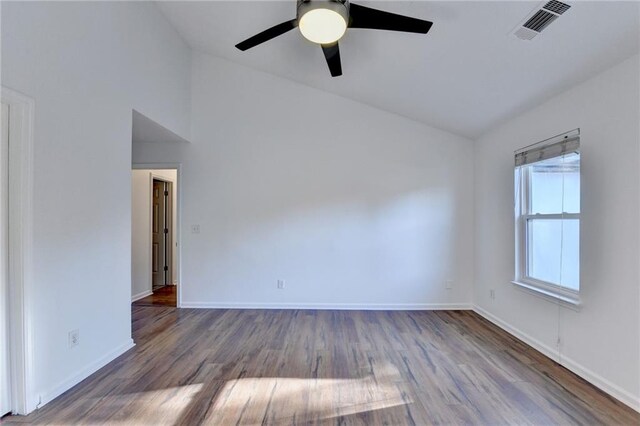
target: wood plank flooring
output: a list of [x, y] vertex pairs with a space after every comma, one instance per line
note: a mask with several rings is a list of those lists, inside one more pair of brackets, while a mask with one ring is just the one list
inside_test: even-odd
[[177, 285], [166, 285], [168, 286], [163, 286], [153, 289], [153, 294], [138, 300], [132, 304], [134, 305], [139, 306], [166, 306], [177, 307]]
[[40, 410], [27, 417], [11, 417], [3, 419], [7, 424], [138, 424], [142, 425], [319, 424], [337, 425], [472, 424], [607, 424], [640, 425], [640, 415], [470, 311], [400, 311], [204, 310], [133, 306], [133, 333], [137, 346]]

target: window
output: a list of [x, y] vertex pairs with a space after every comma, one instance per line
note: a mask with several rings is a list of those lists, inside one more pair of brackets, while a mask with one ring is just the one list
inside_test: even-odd
[[514, 283], [530, 289], [572, 304], [579, 304], [580, 274], [579, 260], [580, 246], [580, 169], [579, 130], [571, 132], [516, 152], [515, 160], [516, 274]]

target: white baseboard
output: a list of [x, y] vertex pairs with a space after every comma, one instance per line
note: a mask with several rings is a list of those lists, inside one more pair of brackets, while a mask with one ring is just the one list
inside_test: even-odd
[[130, 301], [134, 302], [138, 300], [153, 294], [153, 291], [151, 290], [147, 290], [132, 296], [132, 300]]
[[480, 315], [504, 330], [526, 343], [550, 358], [613, 397], [636, 411], [640, 412], [640, 398], [623, 389], [571, 359], [564, 356], [559, 357], [558, 351], [544, 344], [532, 337], [516, 328], [511, 326], [503, 320], [495, 316], [477, 305], [473, 305], [473, 310]]
[[74, 375], [64, 380], [54, 387], [46, 392], [40, 395], [38, 409], [73, 387], [74, 386], [109, 363], [135, 346], [135, 344], [131, 338], [128, 341], [97, 360], [91, 363]]
[[198, 302], [181, 302], [181, 308], [223, 309], [290, 309], [313, 310], [472, 310], [472, 305], [468, 303], [448, 303], [426, 304], [382, 304], [360, 303], [355, 304], [347, 303], [220, 303]]
[[594, 372], [588, 369], [571, 359], [563, 356], [561, 362], [562, 365], [577, 375], [581, 377], [608, 394], [636, 411], [640, 413], [640, 396], [635, 396]]
[[523, 341], [549, 358], [557, 362], [559, 361], [558, 352], [556, 349], [546, 345], [541, 342], [516, 328], [511, 326], [506, 322], [490, 313], [477, 305], [473, 305], [473, 310], [480, 315], [512, 335]]

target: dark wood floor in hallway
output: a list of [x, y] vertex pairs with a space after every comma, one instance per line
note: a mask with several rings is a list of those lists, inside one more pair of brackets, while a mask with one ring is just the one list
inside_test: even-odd
[[164, 306], [177, 307], [177, 285], [166, 285], [154, 289], [152, 294], [143, 298], [133, 302], [133, 305], [140, 306]]
[[201, 310], [133, 305], [133, 331], [137, 346], [40, 410], [27, 417], [3, 419], [8, 423], [59, 424], [181, 424], [185, 425], [276, 424], [392, 424], [488, 424], [610, 424], [639, 425], [640, 415], [470, 311], [403, 311]]

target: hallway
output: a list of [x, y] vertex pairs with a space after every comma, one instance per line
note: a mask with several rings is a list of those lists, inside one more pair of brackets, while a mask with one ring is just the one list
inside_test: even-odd
[[160, 306], [177, 307], [177, 285], [166, 285], [153, 290], [153, 294], [138, 300], [132, 303], [133, 306]]

